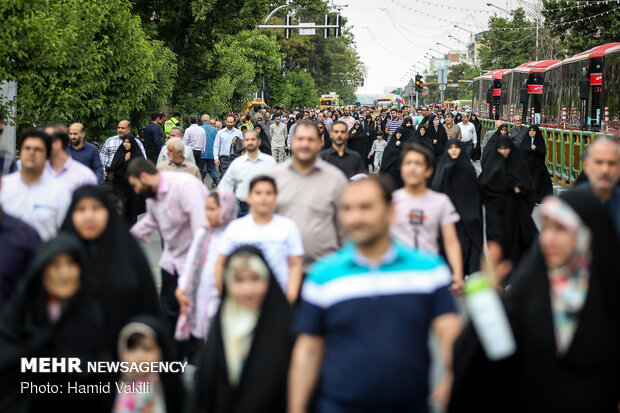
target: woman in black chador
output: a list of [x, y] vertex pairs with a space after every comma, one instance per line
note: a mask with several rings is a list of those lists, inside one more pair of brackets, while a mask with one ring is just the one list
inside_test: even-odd
[[117, 150], [112, 161], [108, 174], [108, 179], [112, 184], [114, 193], [122, 200], [123, 206], [123, 212], [129, 226], [137, 222], [137, 216], [145, 211], [145, 201], [143, 196], [135, 193], [129, 184], [125, 176], [128, 164], [131, 160], [144, 157], [133, 135], [129, 134], [123, 136], [123, 141]]
[[62, 229], [77, 235], [85, 249], [93, 275], [96, 296], [99, 300], [103, 310], [106, 333], [102, 340], [116, 353], [117, 334], [130, 317], [139, 314], [160, 314], [160, 307], [150, 267], [140, 247], [115, 209], [106, 190], [96, 186], [83, 186], [74, 192], [72, 202]]
[[404, 185], [402, 178], [400, 174], [401, 156], [403, 146], [413, 138], [413, 132], [411, 132], [405, 127], [401, 125], [390, 138], [385, 148], [380, 169], [380, 173], [389, 176], [396, 188], [402, 188]]
[[369, 143], [369, 131], [363, 128], [359, 120], [356, 120], [353, 127], [349, 132], [349, 137], [347, 141], [348, 149], [352, 150], [358, 153], [363, 159], [367, 159], [368, 154], [370, 150], [368, 143]]
[[501, 135], [497, 138], [496, 147], [487, 159], [487, 165], [478, 178], [483, 202], [486, 212], [486, 224], [487, 239], [498, 243], [502, 248], [504, 258], [509, 259], [516, 265], [524, 252], [528, 249], [535, 237], [537, 232], [532, 216], [534, 204], [534, 193], [526, 162], [522, 158], [508, 135]]
[[552, 183], [545, 164], [546, 148], [544, 139], [541, 130], [535, 125], [528, 127], [528, 135], [522, 141], [520, 147], [520, 152], [525, 161], [527, 162], [534, 190], [534, 199], [537, 204], [547, 195], [552, 194]]
[[447, 145], [447, 149], [438, 162], [431, 188], [436, 191], [442, 192], [448, 195], [461, 218], [456, 224], [457, 232], [462, 250], [464, 269], [464, 274], [470, 274], [479, 270], [480, 266], [480, 257], [482, 253], [483, 235], [482, 212], [481, 198], [475, 170], [471, 162], [466, 158], [461, 146], [461, 142], [455, 139], [449, 139]]
[[[113, 377], [86, 371], [87, 363], [93, 361], [110, 361], [111, 354], [107, 350], [102, 339], [104, 328], [102, 308], [94, 297], [94, 285], [93, 274], [88, 264], [84, 248], [76, 237], [70, 234], [60, 233], [57, 237], [40, 246], [18, 290], [6, 307], [0, 320], [0, 411], [5, 412], [97, 412], [110, 412], [114, 394], [68, 394], [67, 382], [83, 385], [97, 384], [101, 381], [105, 383]], [[21, 372], [22, 358], [50, 358], [79, 358], [82, 372], [48, 373], [37, 373]], [[62, 386], [63, 392], [55, 394], [47, 393], [38, 394], [31, 387], [22, 393], [19, 385], [23, 382], [44, 386], [48, 384]]]
[[454, 379], [449, 411], [453, 413], [466, 412], [518, 412], [617, 413], [620, 400], [620, 329], [620, 294], [618, 276], [620, 272], [620, 248], [610, 217], [598, 199], [590, 192], [577, 189], [544, 199], [540, 208], [543, 224], [539, 239], [513, 273], [513, 281], [503, 297], [504, 305], [516, 344], [516, 352], [506, 359], [492, 362], [486, 357], [473, 326], [468, 326], [455, 344], [454, 361]]
[[440, 158], [444, 153], [446, 149], [447, 139], [448, 141], [446, 130], [440, 122], [440, 118], [436, 117], [432, 120], [432, 124], [427, 128], [427, 133], [432, 144], [434, 153], [436, 158], [436, 166]]
[[255, 248], [247, 246], [238, 249], [228, 257], [224, 274], [224, 285], [220, 309], [213, 322], [197, 370], [193, 412], [226, 413], [284, 413], [286, 409], [287, 378], [293, 339], [291, 332], [292, 310], [260, 251]]

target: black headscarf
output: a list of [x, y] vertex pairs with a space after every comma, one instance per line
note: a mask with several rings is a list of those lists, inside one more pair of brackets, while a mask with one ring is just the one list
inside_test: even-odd
[[[499, 242], [506, 258], [511, 259], [515, 265], [534, 239], [537, 231], [531, 215], [534, 206], [533, 191], [527, 165], [515, 147], [508, 135], [502, 135], [497, 138], [497, 146], [489, 156], [487, 160], [487, 165], [478, 178], [483, 201], [486, 209], [487, 239]], [[497, 151], [498, 147], [510, 147], [510, 153], [506, 159]], [[519, 188], [521, 192], [517, 194], [514, 190], [515, 186]]]
[[321, 124], [323, 125], [322, 133], [321, 137], [322, 136], [324, 140], [323, 149], [327, 149], [331, 147], [332, 145], [332, 141], [329, 132], [325, 126], [325, 122], [323, 122], [319, 121], [316, 125]]
[[[147, 314], [160, 315], [159, 304], [151, 270], [145, 256], [137, 242], [129, 232], [127, 227], [116, 211], [107, 192], [103, 188], [89, 185], [81, 187], [74, 192], [72, 201], [63, 226], [63, 230], [74, 234], [79, 237], [86, 250], [88, 259], [93, 272], [96, 294], [100, 301], [105, 315], [106, 337], [107, 344], [116, 352], [116, 342], [118, 333], [122, 327], [131, 316], [139, 314]], [[84, 198], [92, 198], [101, 203], [108, 212], [108, 222], [102, 235], [97, 240], [86, 240], [82, 239], [73, 224], [72, 216], [78, 203]]]
[[[430, 141], [433, 146], [433, 151], [435, 154], [437, 162], [445, 151], [447, 146], [446, 145], [448, 139], [447, 134], [445, 129], [441, 123], [438, 126], [437, 130], [435, 130], [435, 125], [431, 122], [426, 131], [429, 136]], [[437, 139], [437, 143], [432, 143]]]
[[368, 143], [369, 142], [368, 135], [367, 131], [363, 128], [360, 122], [356, 119], [355, 124], [359, 126], [356, 130], [355, 126], [349, 130], [349, 137], [347, 141], [347, 145], [349, 149], [359, 153], [363, 160], [366, 159], [370, 150]]
[[[505, 306], [517, 346], [517, 353], [506, 360], [491, 362], [485, 357], [474, 329], [469, 325], [455, 344], [454, 363], [454, 379], [449, 412], [469, 412], [473, 410], [481, 412], [523, 412], [527, 411], [550, 412], [616, 412], [618, 403], [618, 389], [620, 385], [620, 358], [617, 350], [620, 343], [618, 326], [620, 322], [620, 292], [618, 276], [620, 272], [619, 245], [611, 220], [601, 203], [590, 192], [578, 189], [564, 192], [559, 196], [581, 219], [591, 232], [591, 253], [589, 285], [585, 302], [579, 313], [579, 320], [570, 347], [564, 356], [557, 355], [551, 303], [548, 270], [540, 246], [536, 243], [514, 272], [511, 288], [505, 292]], [[485, 387], [488, 397], [480, 398], [475, 390]], [[583, 397], [594, 393], [598, 397]]]
[[[210, 330], [206, 345], [203, 349], [202, 358], [198, 365], [195, 388], [201, 390], [195, 392], [193, 412], [225, 413], [243, 413], [247, 412], [264, 413], [277, 413], [286, 411], [286, 389], [289, 363], [293, 340], [290, 330], [292, 321], [292, 310], [273, 275], [270, 270], [268, 290], [262, 303], [259, 317], [254, 332], [252, 343], [238, 385], [233, 387], [229, 382], [223, 341], [222, 320], [222, 308], [228, 294], [224, 284], [222, 296], [222, 303]], [[268, 266], [260, 250], [249, 246], [243, 246], [234, 251], [227, 259], [226, 265], [239, 253], [249, 253], [258, 257]]]
[[259, 147], [259, 151], [264, 153], [270, 155], [272, 154], [271, 147], [271, 143], [266, 131], [267, 126], [265, 123], [257, 124], [253, 127], [256, 132], [258, 127], [259, 138], [261, 139], [261, 143]]
[[[0, 411], [82, 411], [91, 407], [98, 411], [111, 411], [112, 395], [82, 397], [72, 394], [70, 398], [57, 394], [25, 397], [19, 390], [19, 382], [31, 381], [37, 384], [64, 384], [68, 381], [76, 381], [80, 384], [96, 383], [105, 377], [86, 372], [87, 361], [105, 361], [111, 358], [101, 340], [104, 330], [102, 309], [93, 297], [94, 284], [84, 249], [77, 238], [71, 234], [61, 232], [53, 239], [41, 245], [38, 249], [20, 287], [7, 306], [0, 319], [0, 384]], [[80, 287], [73, 296], [61, 303], [62, 312], [56, 322], [51, 321], [48, 312], [48, 296], [43, 283], [43, 272], [51, 261], [60, 254], [68, 254], [80, 268]], [[80, 357], [83, 373], [47, 374], [20, 373], [20, 361], [22, 357]]]
[[[121, 139], [129, 139], [131, 146], [129, 151], [125, 150], [123, 144], [120, 145], [115, 154], [108, 173], [108, 179], [112, 184], [112, 188], [115, 194], [122, 200], [124, 215], [128, 225], [133, 225], [137, 220], [137, 216], [145, 211], [145, 200], [143, 196], [135, 193], [129, 183], [125, 176], [128, 164], [131, 160], [144, 157], [133, 135], [127, 134]], [[129, 161], [125, 161], [126, 152], [132, 153]]]
[[[415, 132], [412, 141], [418, 143], [422, 145], [428, 149], [434, 152], [434, 149], [432, 143], [432, 138], [428, 132], [428, 128], [422, 124]], [[422, 130], [424, 131], [424, 135], [422, 135]]]
[[454, 122], [456, 124], [460, 123], [462, 120], [462, 115], [459, 111], [456, 116]]
[[456, 144], [462, 151], [455, 160], [446, 151], [439, 159], [431, 186], [433, 190], [447, 194], [450, 198], [461, 218], [457, 225], [457, 231], [463, 252], [468, 254], [463, 256], [463, 261], [465, 265], [466, 275], [478, 270], [483, 241], [482, 204], [475, 169], [462, 150], [462, 143], [456, 139], [448, 139], [446, 149]]
[[[409, 116], [405, 116], [402, 123], [403, 132], [403, 136], [405, 140], [410, 141], [414, 136], [416, 132], [415, 128], [414, 127], [412, 118]], [[409, 124], [409, 126], [406, 125]]]
[[[155, 339], [161, 350], [163, 362], [169, 362], [182, 360], [176, 352], [175, 347], [166, 329], [165, 324], [162, 320], [151, 315], [144, 314], [133, 317], [127, 321], [127, 326], [131, 323], [137, 323], [145, 325], [155, 333]], [[185, 397], [184, 390], [179, 373], [163, 372], [159, 374], [161, 381], [166, 408], [166, 412], [180, 412], [184, 411]], [[121, 337], [119, 337], [119, 346], [126, 346], [127, 343], [120, 343]]]
[[[546, 148], [543, 136], [538, 126], [533, 125], [528, 128], [528, 132], [522, 140], [519, 148], [521, 155], [525, 160], [528, 165], [534, 192], [534, 201], [538, 203], [547, 195], [552, 194], [552, 182], [546, 167], [545, 162]], [[533, 141], [529, 135], [530, 130], [534, 130], [536, 134]], [[535, 145], [535, 150], [530, 149], [532, 145]]]
[[[117, 181], [125, 181], [125, 174], [128, 162], [137, 158], [144, 158], [144, 157], [133, 135], [129, 134], [122, 136], [122, 142], [126, 139], [128, 139], [131, 146], [129, 151], [125, 149], [123, 143], [118, 148], [113, 158], [110, 168], [109, 168], [112, 173], [108, 175], [111, 181], [116, 184]], [[130, 161], [126, 161], [125, 157], [127, 152], [131, 153]]]
[[[502, 129], [506, 129], [508, 132], [508, 124], [501, 124], [500, 126], [489, 139], [489, 140], [485, 146], [484, 151], [482, 155], [481, 161], [481, 165], [482, 169], [486, 168], [486, 165], [490, 155], [496, 152], [497, 145], [497, 141], [498, 137], [502, 136], [501, 131]], [[506, 135], [507, 137], [507, 132]]]

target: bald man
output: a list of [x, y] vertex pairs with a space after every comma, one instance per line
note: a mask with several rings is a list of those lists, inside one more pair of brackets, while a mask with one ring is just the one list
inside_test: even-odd
[[67, 153], [75, 160], [89, 167], [95, 174], [99, 183], [103, 183], [103, 169], [98, 149], [94, 144], [85, 141], [85, 128], [83, 124], [79, 123], [72, 123], [69, 128], [69, 132], [70, 144], [67, 149]]

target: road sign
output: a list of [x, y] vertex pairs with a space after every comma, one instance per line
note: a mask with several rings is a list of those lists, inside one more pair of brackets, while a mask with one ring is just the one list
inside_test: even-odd
[[439, 84], [443, 84], [448, 83], [447, 80], [447, 69], [439, 69], [437, 73], [437, 81]]
[[448, 68], [450, 65], [450, 60], [438, 59], [434, 59], [434, 63], [433, 64], [435, 69]]
[[438, 85], [440, 91], [445, 91], [446, 89], [446, 84], [442, 84], [444, 83], [440, 84], [439, 83], [439, 87]]
[[308, 27], [308, 29], [303, 28], [305, 29], [300, 28], [299, 31], [299, 35], [303, 35], [301, 36], [308, 35], [315, 35], [315, 23], [310, 22], [312, 23], [299, 23], [299, 26], [306, 27]]

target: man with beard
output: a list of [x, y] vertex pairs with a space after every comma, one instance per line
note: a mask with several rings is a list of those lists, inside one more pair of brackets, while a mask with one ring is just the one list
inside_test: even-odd
[[127, 168], [127, 178], [135, 193], [145, 195], [147, 210], [145, 216], [130, 229], [133, 236], [148, 243], [152, 232], [158, 228], [164, 245], [159, 263], [162, 278], [160, 299], [163, 313], [168, 324], [169, 332], [173, 334], [179, 313], [179, 306], [174, 294], [177, 286], [177, 278], [183, 267], [194, 233], [206, 224], [204, 207], [208, 191], [203, 183], [190, 174], [165, 171], [158, 171], [151, 161], [141, 158], [137, 158], [130, 162]]
[[364, 161], [357, 152], [346, 148], [346, 143], [349, 136], [347, 128], [347, 124], [342, 121], [336, 121], [332, 127], [331, 140], [332, 138], [332, 147], [321, 152], [320, 156], [324, 160], [339, 168], [349, 178], [359, 173], [367, 173]]
[[103, 183], [103, 168], [97, 147], [93, 144], [85, 141], [85, 128], [83, 124], [79, 123], [72, 123], [69, 128], [69, 136], [71, 144], [68, 147], [67, 152], [73, 159], [89, 167], [95, 174], [99, 183]]

